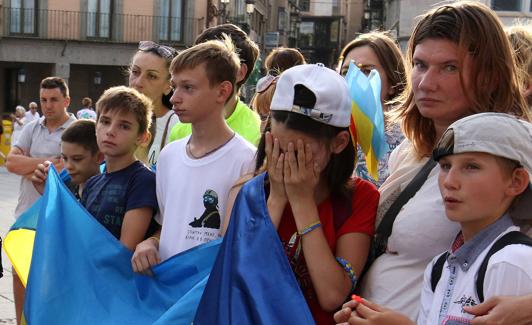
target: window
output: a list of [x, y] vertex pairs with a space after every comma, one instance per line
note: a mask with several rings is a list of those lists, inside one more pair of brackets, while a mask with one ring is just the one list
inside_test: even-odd
[[110, 26], [111, 16], [111, 0], [88, 0], [87, 21], [87, 37], [94, 38], [110, 38], [111, 32]]
[[161, 0], [160, 12], [159, 14], [160, 18], [159, 39], [169, 41], [182, 41], [183, 18], [182, 20], [183, 12], [183, 0]]
[[310, 9], [310, 0], [301, 0], [299, 4], [301, 12], [302, 11], [309, 11]]
[[11, 0], [10, 17], [10, 33], [17, 34], [36, 34], [36, 5], [35, 0]]
[[521, 11], [522, 5], [522, 0], [492, 0], [492, 9], [499, 11]]
[[315, 43], [315, 39], [314, 22], [310, 21], [305, 21], [300, 23], [299, 28], [299, 36], [300, 34], [299, 43], [300, 47], [304, 48], [305, 47], [313, 47]]

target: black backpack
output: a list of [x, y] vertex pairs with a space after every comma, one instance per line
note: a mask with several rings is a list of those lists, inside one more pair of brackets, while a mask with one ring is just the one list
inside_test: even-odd
[[[478, 268], [476, 283], [476, 290], [480, 303], [484, 301], [484, 297], [483, 286], [489, 260], [491, 256], [503, 248], [509, 245], [520, 244], [532, 246], [532, 239], [526, 235], [518, 231], [513, 231], [507, 233], [496, 241], [488, 252], [481, 264], [479, 270]], [[439, 257], [433, 266], [431, 274], [431, 288], [434, 293], [434, 291], [441, 277], [444, 265], [450, 252], [446, 252], [439, 256]]]

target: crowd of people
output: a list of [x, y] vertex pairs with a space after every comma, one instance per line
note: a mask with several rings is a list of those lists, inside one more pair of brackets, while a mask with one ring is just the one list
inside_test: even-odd
[[[42, 116], [31, 122], [24, 108], [18, 106], [14, 115], [13, 145], [6, 162], [9, 171], [22, 176], [16, 219], [43, 193], [47, 175], [52, 163], [76, 198], [106, 230], [132, 252], [131, 266], [135, 272], [150, 275], [152, 267], [179, 253], [223, 236], [239, 213], [238, 209], [252, 178], [263, 177], [263, 196], [255, 200], [263, 202], [316, 324], [526, 324], [532, 322], [529, 306], [532, 299], [532, 240], [524, 233], [529, 229], [532, 210], [532, 110], [532, 31], [529, 25], [505, 31], [494, 12], [478, 2], [462, 1], [438, 6], [423, 15], [414, 28], [404, 57], [396, 41], [384, 32], [364, 33], [343, 47], [335, 71], [320, 64], [310, 64], [296, 48], [277, 48], [265, 60], [266, 75], [258, 81], [250, 106], [240, 100], [239, 91], [251, 73], [260, 49], [238, 26], [226, 24], [208, 28], [197, 38], [194, 46], [182, 51], [149, 41], [141, 42], [130, 63], [129, 85], [107, 89], [92, 108], [92, 101], [86, 97], [77, 119], [67, 111], [70, 101], [68, 85], [59, 77], [46, 77], [39, 86]], [[354, 122], [348, 84], [344, 78], [352, 62], [365, 75], [376, 69], [381, 81], [380, 102], [384, 110], [385, 139], [389, 149], [379, 163], [377, 180], [370, 177], [359, 141], [348, 131]], [[19, 322], [25, 290], [14, 271], [15, 300]]]

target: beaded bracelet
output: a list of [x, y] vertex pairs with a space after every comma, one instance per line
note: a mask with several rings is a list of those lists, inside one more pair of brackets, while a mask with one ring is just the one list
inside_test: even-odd
[[357, 278], [351, 264], [346, 260], [340, 257], [336, 257], [337, 262], [340, 264], [348, 275], [349, 279], [351, 280], [352, 286], [351, 291], [354, 291], [355, 287], [357, 283]]
[[309, 233], [315, 229], [321, 226], [321, 225], [320, 221], [316, 221], [303, 229], [304, 230], [298, 231], [299, 236], [304, 236], [304, 235]]

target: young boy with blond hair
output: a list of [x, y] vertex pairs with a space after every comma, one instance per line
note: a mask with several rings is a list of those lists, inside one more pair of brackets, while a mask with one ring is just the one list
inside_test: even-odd
[[180, 53], [173, 61], [170, 68], [172, 85], [175, 90], [170, 100], [181, 122], [190, 123], [192, 128], [192, 134], [166, 146], [160, 155], [157, 168], [157, 197], [161, 215], [160, 222], [162, 226], [159, 238], [150, 238], [138, 245], [132, 260], [133, 269], [138, 272], [149, 272], [150, 267], [180, 252], [220, 237], [220, 227], [225, 217], [224, 212], [229, 191], [233, 184], [244, 174], [252, 170], [255, 151], [254, 147], [242, 137], [229, 128], [224, 117], [224, 107], [233, 95], [240, 64], [238, 55], [234, 52], [232, 42], [225, 37], [224, 41], [209, 41], [194, 46]]
[[120, 86], [111, 88], [105, 91], [96, 104], [97, 111], [96, 136], [99, 150], [103, 155], [106, 163], [105, 170], [99, 175], [90, 178], [86, 185], [80, 201], [95, 218], [99, 222], [126, 247], [132, 250], [153, 231], [156, 226], [153, 217], [157, 211], [157, 204], [155, 188], [155, 174], [143, 164], [135, 158], [134, 153], [138, 145], [147, 139], [152, 111], [152, 103], [146, 96], [131, 88]]
[[513, 221], [530, 219], [532, 208], [532, 190], [529, 177], [532, 172], [532, 124], [503, 113], [480, 113], [462, 119], [452, 124], [443, 135], [433, 154], [440, 166], [439, 183], [447, 217], [451, 220], [460, 223], [461, 229], [449, 251], [435, 258], [428, 266], [425, 273], [418, 324], [469, 324], [473, 316], [467, 313], [464, 308], [474, 306], [495, 295], [523, 295], [532, 293], [532, 240], [520, 231]]

